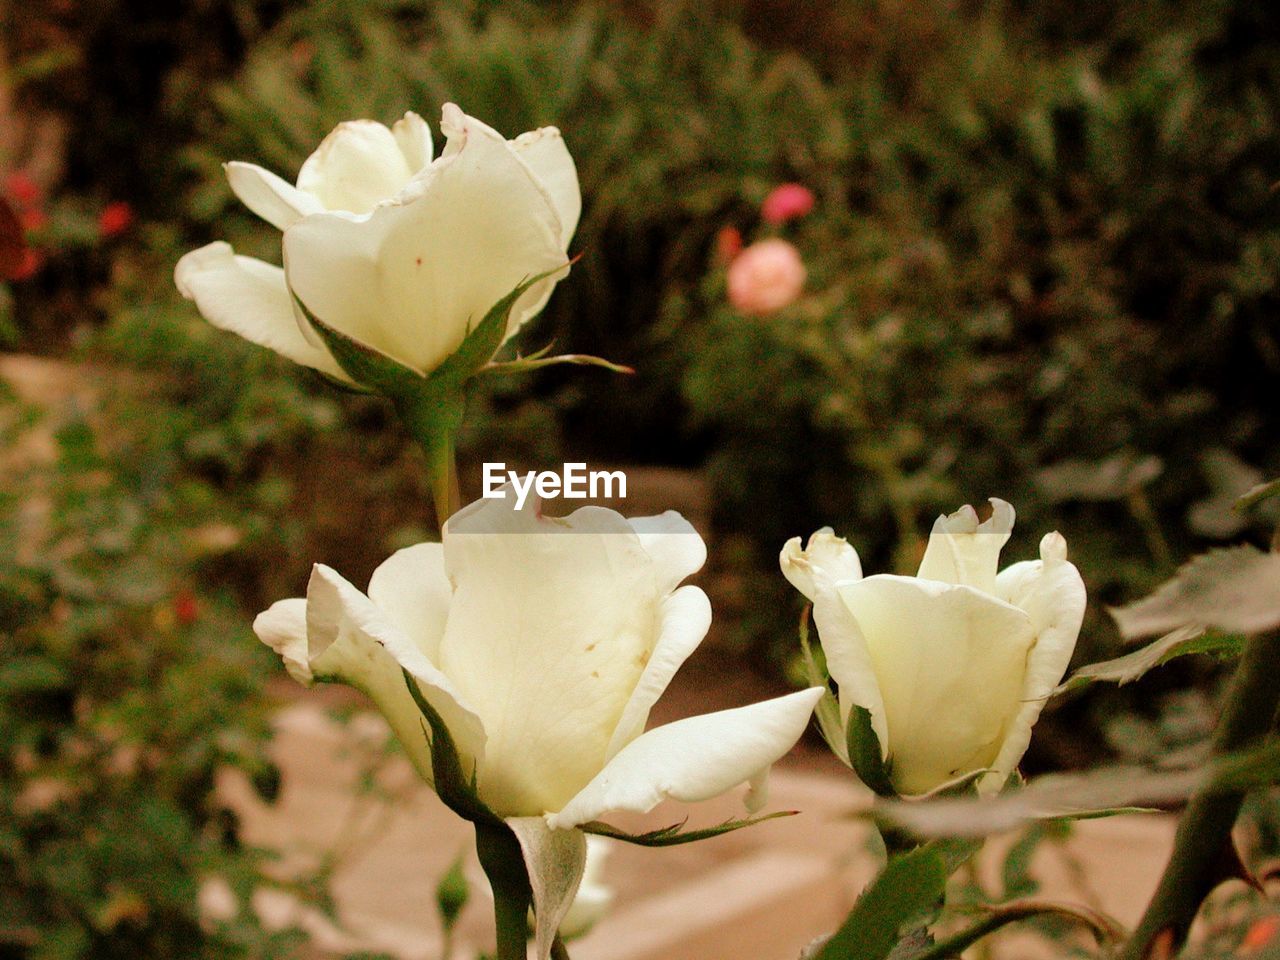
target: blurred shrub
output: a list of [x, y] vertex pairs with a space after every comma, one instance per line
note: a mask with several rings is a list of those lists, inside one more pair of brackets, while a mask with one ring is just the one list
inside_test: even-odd
[[[264, 750], [269, 738], [264, 682], [278, 671], [276, 658], [252, 637], [245, 614], [257, 586], [253, 565], [296, 552], [300, 523], [292, 518], [292, 485], [272, 461], [299, 436], [332, 421], [332, 410], [270, 370], [275, 358], [233, 344], [202, 351], [186, 331], [204, 327], [172, 322], [175, 295], [150, 279], [164, 266], [146, 262], [135, 286], [122, 274], [113, 363], [128, 356], [136, 369], [9, 357], [0, 380], [17, 383], [29, 403], [7, 392], [0, 413], [4, 432], [0, 510], [0, 621], [5, 625], [0, 686], [0, 956], [24, 960], [136, 957], [262, 958], [296, 956], [303, 939], [297, 930], [265, 931], [249, 906], [253, 889], [284, 882], [270, 879], [266, 853], [244, 846], [237, 817], [215, 791], [215, 779], [228, 770], [241, 770], [268, 803], [278, 791], [278, 773]], [[216, 916], [201, 912], [201, 888], [212, 881], [235, 895]], [[324, 888], [303, 876], [298, 893]]]
[[[1276, 318], [1280, 241], [1273, 185], [1280, 176], [1280, 62], [1269, 43], [1280, 21], [1249, 4], [1194, 4], [1174, 18], [1147, 4], [1089, 22], [1087, 38], [1061, 36], [1068, 18], [1051, 5], [1025, 4], [969, 15], [938, 5], [927, 25], [883, 7], [884, 29], [841, 84], [852, 156], [817, 187], [820, 211], [793, 229], [810, 267], [809, 296], [769, 320], [739, 318], [724, 305], [722, 269], [712, 262], [700, 288], [671, 298], [667, 323], [693, 333], [684, 393], [699, 424], [715, 429], [711, 464], [724, 524], [751, 538], [753, 568], [764, 570], [754, 597], [785, 597], [772, 560], [784, 538], [828, 523], [851, 535], [872, 570], [914, 569], [931, 516], [995, 494], [1015, 502], [1021, 518], [1008, 558], [1033, 557], [1037, 535], [1060, 527], [1090, 585], [1093, 611], [1146, 587], [1199, 537], [1238, 535], [1247, 523], [1224, 508], [1259, 472], [1280, 468], [1274, 386], [1280, 365]], [[769, 614], [760, 635], [778, 636]], [[1086, 648], [1102, 636], [1086, 629]]]
[[[657, 5], [620, 16], [601, 7], [329, 1], [289, 14], [252, 52], [240, 77], [216, 89], [204, 141], [187, 154], [202, 174], [190, 208], [199, 219], [223, 218], [231, 203], [216, 164], [229, 157], [252, 159], [289, 175], [330, 126], [348, 116], [392, 117], [453, 99], [510, 135], [542, 123], [560, 124], [578, 163], [587, 207], [576, 245], [586, 256], [528, 340], [544, 337], [636, 365], [641, 376], [625, 381], [545, 374], [534, 389], [569, 432], [575, 450], [606, 458], [695, 462], [710, 457], [719, 523], [765, 596], [785, 597], [772, 559], [784, 538], [828, 522], [853, 535], [874, 569], [913, 565], [931, 514], [996, 493], [1015, 501], [1024, 520], [1012, 551], [1031, 556], [1036, 531], [1061, 526], [1101, 602], [1149, 585], [1195, 537], [1242, 529], [1223, 508], [1242, 477], [1277, 465], [1274, 406], [1266, 401], [1280, 362], [1275, 326], [1277, 130], [1280, 68], [1268, 44], [1278, 18], [1249, 4], [1193, 4], [1171, 17], [1152, 4], [1075, 18], [1049, 2], [977, 8], [859, 2], [835, 7], [832, 29], [843, 59], [828, 46], [816, 64], [789, 50], [766, 50], [704, 4]], [[774, 318], [745, 320], [723, 306], [722, 266], [710, 252], [721, 224], [752, 228], [758, 201], [780, 180], [801, 180], [819, 194], [819, 209], [792, 229], [810, 264], [809, 296]], [[530, 431], [501, 429], [513, 401], [496, 398], [485, 451], [507, 455]], [[757, 603], [756, 642], [791, 646], [769, 603]]]

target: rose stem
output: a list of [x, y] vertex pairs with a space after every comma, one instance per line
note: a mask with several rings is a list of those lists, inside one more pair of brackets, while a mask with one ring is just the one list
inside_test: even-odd
[[528, 936], [527, 918], [532, 896], [528, 875], [519, 843], [509, 829], [504, 826], [476, 823], [476, 844], [479, 860], [493, 890], [497, 944], [496, 960], [525, 960]]
[[[1161, 956], [1174, 956], [1185, 942], [1191, 925], [1204, 899], [1230, 874], [1223, 868], [1233, 857], [1231, 832], [1244, 798], [1244, 791], [1223, 791], [1204, 786], [1191, 797], [1179, 823], [1174, 848], [1159, 885], [1138, 926], [1116, 960], [1145, 960], [1159, 948]], [[1231, 683], [1212, 745], [1213, 756], [1219, 757], [1244, 748], [1267, 734], [1273, 725], [1280, 700], [1280, 686], [1275, 677], [1276, 664], [1280, 662], [1280, 631], [1249, 637]]]

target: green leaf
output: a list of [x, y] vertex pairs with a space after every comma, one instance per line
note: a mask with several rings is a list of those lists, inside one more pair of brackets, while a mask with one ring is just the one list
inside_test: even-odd
[[1175, 576], [1146, 598], [1111, 612], [1124, 636], [1134, 637], [1166, 632], [1185, 626], [1198, 625], [1228, 633], [1257, 633], [1280, 626], [1280, 554], [1263, 552], [1248, 544], [1201, 554], [1179, 569]]
[[757, 817], [728, 820], [713, 827], [684, 831], [685, 821], [639, 834], [633, 834], [599, 821], [592, 821], [579, 825], [579, 829], [585, 832], [632, 844], [649, 847], [662, 847], [678, 845], [707, 839], [773, 819], [796, 815], [797, 811], [780, 811]]
[[865, 785], [881, 797], [896, 797], [897, 793], [890, 780], [890, 769], [883, 759], [880, 742], [873, 728], [870, 711], [865, 707], [854, 705], [850, 713], [846, 733], [846, 743], [851, 766]]
[[506, 829], [504, 822], [480, 800], [475, 790], [474, 770], [470, 778], [464, 774], [460, 757], [450, 731], [438, 713], [422, 695], [417, 682], [407, 670], [402, 670], [407, 687], [424, 718], [431, 750], [434, 787], [442, 802], [460, 816], [475, 823]]
[[1223, 658], [1239, 656], [1243, 648], [1243, 636], [1236, 634], [1208, 633], [1198, 624], [1175, 629], [1152, 643], [1134, 652], [1118, 658], [1080, 667], [1054, 692], [1059, 693], [1082, 687], [1095, 682], [1112, 682], [1123, 685], [1139, 678], [1152, 669], [1182, 656], [1201, 653], [1213, 654]]
[[8, 695], [56, 690], [69, 686], [70, 678], [63, 666], [45, 657], [28, 655], [15, 657], [0, 666], [0, 692]]
[[943, 897], [950, 871], [942, 853], [936, 845], [926, 845], [890, 860], [883, 871], [862, 894], [842, 925], [814, 955], [814, 960], [886, 960], [898, 942], [903, 928], [931, 912]]

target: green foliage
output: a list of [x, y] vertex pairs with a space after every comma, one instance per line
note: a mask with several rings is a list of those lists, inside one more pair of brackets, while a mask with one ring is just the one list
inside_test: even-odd
[[978, 846], [962, 841], [934, 841], [890, 859], [884, 870], [864, 891], [846, 919], [825, 944], [812, 953], [813, 960], [885, 960], [912, 928], [932, 922], [941, 907], [948, 879], [976, 850]]
[[[294, 932], [267, 936], [246, 906], [251, 890], [261, 883], [262, 854], [242, 847], [236, 815], [212, 794], [219, 769], [242, 769], [268, 801], [278, 779], [263, 750], [267, 734], [258, 681], [266, 664], [247, 634], [237, 605], [223, 590], [194, 588], [191, 539], [208, 514], [192, 502], [195, 491], [169, 486], [163, 438], [137, 438], [116, 461], [89, 420], [73, 416], [57, 432], [57, 466], [37, 480], [49, 511], [43, 522], [18, 525], [17, 503], [6, 503], [4, 531], [8, 561], [0, 572], [0, 599], [9, 628], [0, 678], [0, 737], [6, 745], [0, 764], [0, 934], [6, 956], [44, 960], [122, 956], [279, 957], [292, 955], [299, 942]], [[214, 877], [230, 885], [239, 904], [228, 918], [211, 924], [200, 917], [199, 886]]]
[[[237, 815], [214, 790], [217, 777], [237, 769], [267, 803], [279, 790], [279, 774], [265, 750], [270, 734], [263, 685], [279, 666], [249, 630], [245, 607], [260, 602], [241, 575], [289, 550], [299, 526], [290, 517], [289, 482], [268, 459], [332, 417], [331, 409], [310, 399], [287, 378], [254, 375], [277, 364], [254, 350], [201, 349], [205, 326], [173, 321], [173, 292], [147, 285], [121, 289], [110, 376], [104, 367], [15, 358], [10, 370], [36, 394], [38, 406], [7, 396], [1, 411], [6, 451], [0, 510], [0, 619], [6, 624], [0, 678], [0, 888], [0, 954], [22, 960], [119, 957], [267, 958], [296, 956], [304, 939], [297, 930], [265, 931], [249, 905], [252, 890], [280, 882], [268, 879], [269, 856], [244, 844]], [[210, 882], [230, 891], [230, 909], [214, 918], [202, 912], [198, 894]]]

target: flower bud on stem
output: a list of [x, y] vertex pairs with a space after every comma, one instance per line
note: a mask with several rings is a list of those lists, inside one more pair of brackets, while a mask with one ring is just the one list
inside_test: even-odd
[[[1164, 950], [1163, 957], [1177, 954], [1204, 899], [1225, 877], [1221, 868], [1224, 850], [1230, 849], [1232, 830], [1245, 795], [1242, 791], [1225, 792], [1204, 787], [1191, 798], [1179, 823], [1172, 855], [1154, 895], [1136, 931], [1118, 955], [1118, 960], [1144, 960], [1152, 956], [1158, 942]], [[1280, 702], [1280, 686], [1275, 683], [1275, 664], [1280, 661], [1280, 631], [1249, 637], [1227, 695], [1220, 723], [1213, 740], [1213, 755], [1219, 757], [1253, 744], [1271, 732]]]

